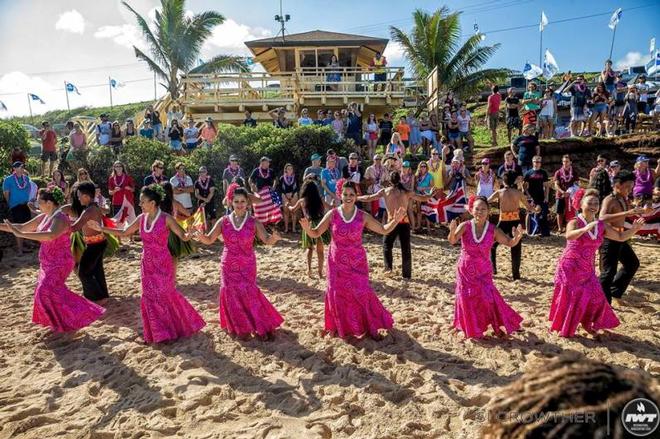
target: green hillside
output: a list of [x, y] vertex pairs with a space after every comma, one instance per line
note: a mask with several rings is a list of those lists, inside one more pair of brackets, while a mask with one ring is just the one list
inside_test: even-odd
[[36, 116], [32, 119], [28, 116], [23, 116], [10, 118], [10, 120], [28, 124], [39, 125], [41, 121], [47, 120], [52, 124], [65, 123], [71, 118], [77, 116], [91, 116], [96, 117], [103, 113], [108, 113], [111, 121], [118, 120], [123, 123], [126, 118], [131, 118], [135, 117], [136, 113], [144, 111], [147, 106], [153, 103], [150, 101], [141, 102], [122, 105], [116, 105], [112, 107], [82, 107], [71, 109], [71, 111], [63, 110], [56, 110], [47, 112], [41, 115]]

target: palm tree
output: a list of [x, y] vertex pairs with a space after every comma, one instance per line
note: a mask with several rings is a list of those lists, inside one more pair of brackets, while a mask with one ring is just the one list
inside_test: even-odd
[[459, 47], [460, 43], [461, 31], [459, 19], [460, 13], [456, 12], [450, 13], [448, 7], [444, 6], [430, 15], [427, 11], [414, 10], [413, 17], [414, 24], [411, 33], [407, 34], [397, 27], [391, 26], [390, 31], [392, 40], [402, 45], [405, 54], [411, 64], [412, 68], [419, 79], [425, 79], [437, 65], [439, 77], [439, 87], [445, 91], [452, 90], [457, 94], [465, 97], [476, 91], [486, 83], [496, 83], [504, 79], [510, 70], [505, 69], [481, 69], [482, 65], [493, 55], [501, 44], [496, 44], [492, 46], [481, 46], [482, 34], [471, 35], [463, 45]]
[[161, 0], [161, 9], [155, 11], [154, 32], [149, 26], [148, 22], [125, 1], [121, 3], [136, 16], [137, 22], [147, 42], [151, 57], [137, 47], [133, 46], [137, 58], [146, 62], [151, 70], [162, 79], [172, 98], [177, 99], [180, 93], [179, 79], [181, 74], [194, 73], [206, 73], [222, 71], [248, 71], [247, 65], [241, 58], [236, 56], [220, 55], [216, 56], [207, 62], [197, 66], [201, 49], [204, 42], [211, 34], [214, 27], [223, 23], [225, 19], [220, 13], [213, 11], [207, 11], [188, 17], [185, 12], [185, 0]]

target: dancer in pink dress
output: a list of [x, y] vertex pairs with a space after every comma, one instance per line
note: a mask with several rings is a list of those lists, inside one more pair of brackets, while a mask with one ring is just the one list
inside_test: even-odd
[[69, 219], [59, 208], [65, 201], [64, 193], [57, 186], [39, 190], [38, 199], [39, 207], [42, 213], [27, 223], [21, 224], [12, 224], [5, 222], [0, 229], [12, 233], [18, 237], [42, 242], [39, 253], [40, 267], [37, 285], [35, 291], [32, 322], [48, 327], [55, 332], [76, 331], [94, 322], [105, 312], [104, 308], [72, 292], [65, 283], [74, 267], [74, 261], [71, 251], [70, 236], [71, 232]]
[[624, 241], [633, 236], [642, 226], [645, 221], [641, 218], [635, 221], [631, 229], [624, 231], [617, 231], [611, 225], [595, 218], [599, 210], [599, 193], [595, 190], [589, 189], [584, 194], [580, 202], [581, 212], [578, 217], [568, 222], [566, 234], [567, 244], [557, 264], [554, 293], [549, 316], [552, 331], [557, 331], [561, 337], [573, 337], [579, 324], [591, 335], [602, 329], [612, 329], [620, 324], [609, 303], [595, 272], [595, 254], [606, 236], [609, 240]]
[[244, 188], [237, 188], [233, 191], [232, 204], [232, 213], [219, 219], [209, 233], [195, 235], [195, 239], [205, 244], [211, 244], [221, 235], [224, 243], [220, 267], [219, 317], [221, 327], [233, 335], [245, 337], [255, 334], [265, 339], [270, 338], [275, 330], [283, 323], [283, 319], [256, 284], [256, 257], [253, 247], [255, 235], [267, 245], [273, 245], [282, 237], [275, 231], [271, 234], [267, 233], [263, 225], [247, 212], [249, 194]]
[[522, 237], [522, 225], [513, 230], [513, 238], [509, 236], [496, 226], [488, 222], [489, 209], [487, 199], [480, 196], [473, 199], [470, 211], [473, 216], [472, 220], [458, 224], [456, 220], [450, 222], [448, 240], [453, 246], [461, 239], [461, 252], [456, 271], [456, 291], [454, 321], [454, 327], [462, 331], [466, 338], [481, 338], [490, 325], [497, 336], [503, 336], [502, 326], [508, 334], [520, 328], [522, 317], [506, 303], [493, 283], [493, 273], [489, 255], [494, 242], [511, 247], [516, 246]]
[[87, 226], [101, 232], [111, 233], [121, 237], [132, 235], [139, 230], [143, 245], [143, 252], [141, 268], [142, 293], [141, 304], [141, 312], [143, 324], [143, 337], [146, 343], [158, 343], [190, 336], [197, 332], [205, 326], [204, 320], [176, 288], [175, 268], [173, 259], [168, 249], [168, 237], [171, 230], [182, 240], [187, 242], [190, 238], [172, 216], [161, 211], [159, 206], [165, 196], [165, 190], [158, 184], [153, 184], [142, 189], [140, 197], [140, 206], [143, 213], [122, 230], [102, 227], [97, 222], [89, 222]]
[[325, 331], [333, 335], [338, 335], [342, 338], [370, 336], [375, 339], [380, 338], [379, 331], [390, 329], [393, 325], [392, 316], [381, 303], [369, 283], [369, 270], [366, 252], [362, 244], [362, 232], [365, 227], [382, 235], [388, 235], [406, 215], [405, 208], [399, 208], [388, 223], [384, 225], [367, 213], [354, 206], [357, 199], [357, 188], [355, 183], [349, 181], [344, 183], [340, 191], [342, 199], [342, 205], [328, 212], [317, 226], [312, 229], [309, 218], [300, 219], [300, 224], [310, 238], [319, 238], [329, 227], [331, 234], [331, 241], [327, 264], [328, 281], [325, 299]]

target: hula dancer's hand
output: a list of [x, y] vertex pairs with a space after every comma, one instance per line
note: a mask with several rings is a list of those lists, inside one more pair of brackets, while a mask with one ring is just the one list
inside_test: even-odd
[[632, 226], [633, 231], [637, 231], [641, 229], [645, 223], [645, 221], [643, 218], [639, 218], [635, 220]]
[[311, 228], [310, 223], [308, 219], [304, 217], [299, 220], [300, 227], [301, 226], [307, 233]]
[[14, 234], [15, 236], [19, 236], [21, 232], [19, 228], [15, 225], [9, 222], [9, 220], [5, 219], [4, 222], [7, 226], [8, 227], [10, 232]]
[[519, 242], [523, 235], [523, 229], [522, 225], [519, 224], [515, 229], [514, 236], [513, 235], [514, 241]]
[[402, 208], [404, 207], [399, 207], [396, 211], [394, 217], [396, 221], [397, 222], [401, 221], [407, 214], [406, 209]]
[[456, 218], [452, 220], [451, 221], [449, 224], [449, 228], [450, 234], [454, 235], [456, 231], [458, 226], [458, 222]]
[[100, 224], [98, 222], [91, 220], [86, 223], [87, 227], [97, 232], [102, 232], [102, 228]]

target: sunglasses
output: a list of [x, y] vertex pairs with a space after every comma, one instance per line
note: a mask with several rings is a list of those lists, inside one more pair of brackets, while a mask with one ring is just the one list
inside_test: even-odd
[[88, 172], [80, 172], [79, 175], [88, 175]]

